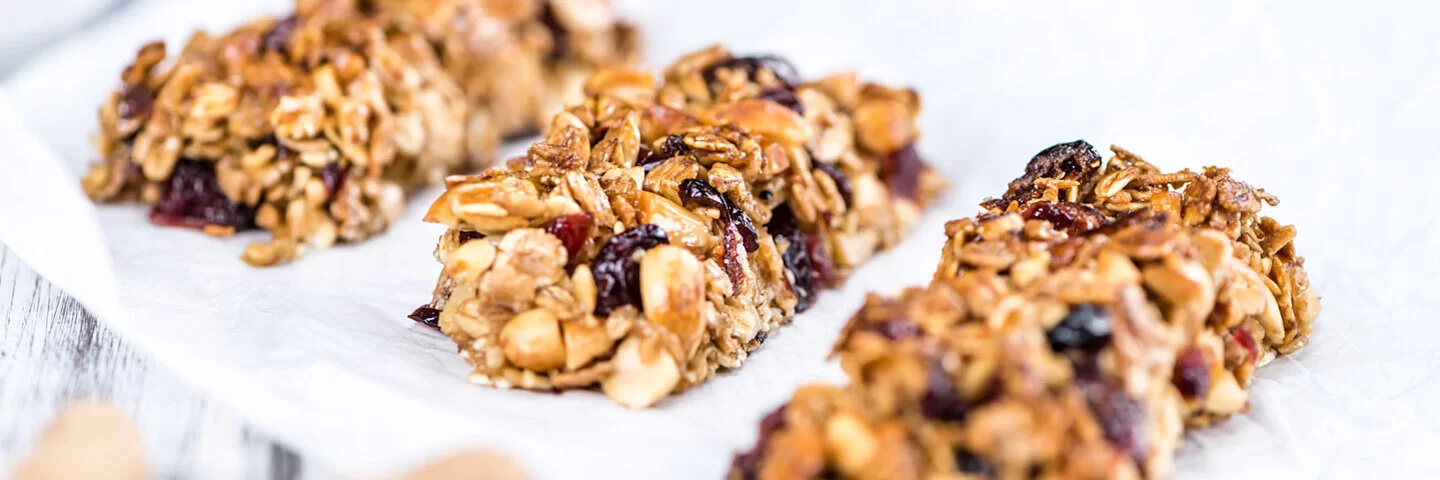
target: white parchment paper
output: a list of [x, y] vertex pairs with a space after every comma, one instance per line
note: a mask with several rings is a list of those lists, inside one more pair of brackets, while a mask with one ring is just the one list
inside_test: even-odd
[[142, 206], [90, 206], [76, 180], [94, 156], [88, 145], [97, 107], [141, 42], [163, 37], [178, 46], [193, 28], [228, 28], [259, 12], [283, 12], [286, 0], [260, 2], [142, 1], [92, 30], [51, 48], [5, 84], [0, 97], [0, 240], [151, 356], [311, 458], [346, 474], [391, 472], [453, 450], [482, 445], [513, 453], [540, 477], [718, 478], [732, 453], [753, 441], [756, 420], [804, 382], [841, 378], [824, 357], [837, 331], [868, 291], [892, 292], [927, 280], [938, 258], [945, 219], [973, 214], [978, 200], [999, 193], [1032, 154], [1054, 143], [1084, 138], [1101, 147], [1116, 142], [1167, 168], [1220, 164], [1284, 199], [1276, 215], [1299, 228], [1298, 244], [1325, 308], [1309, 347], [1266, 368], [1255, 383], [1251, 412], [1189, 436], [1177, 462], [1181, 478], [1419, 477], [1440, 473], [1440, 378], [1440, 304], [1434, 291], [1440, 269], [1440, 202], [1430, 187], [1440, 173], [1440, 37], [1433, 25], [1437, 4], [1408, 5], [1226, 1], [1164, 6], [1143, 2], [903, 2], [825, 1], [631, 2], [626, 9], [647, 30], [652, 66], [686, 51], [722, 40], [741, 52], [775, 52], [789, 57], [808, 75], [854, 68], [870, 79], [914, 85], [924, 97], [922, 152], [951, 178], [954, 189], [899, 250], [880, 256], [764, 345], [742, 368], [644, 412], [623, 411], [597, 393], [542, 394], [471, 387], [462, 381], [467, 370], [449, 341], [403, 317], [428, 297], [438, 267], [429, 254], [442, 228], [417, 221], [436, 191], [417, 194], [406, 220], [372, 242], [312, 252], [295, 264], [262, 270], [245, 266], [237, 256], [259, 233], [217, 240], [192, 231], [151, 226]]

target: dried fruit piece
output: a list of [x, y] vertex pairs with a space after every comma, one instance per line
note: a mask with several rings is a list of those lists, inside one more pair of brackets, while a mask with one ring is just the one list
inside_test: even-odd
[[180, 160], [175, 165], [162, 190], [160, 201], [153, 206], [150, 215], [151, 221], [159, 225], [176, 226], [199, 229], [209, 225], [215, 225], [233, 227], [238, 230], [254, 228], [254, 208], [235, 204], [221, 191], [213, 168], [200, 161]]
[[754, 252], [758, 247], [757, 233], [755, 227], [748, 214], [739, 208], [725, 196], [717, 191], [707, 182], [697, 179], [686, 179], [679, 184], [679, 195], [686, 207], [702, 207], [718, 209], [722, 215], [722, 220], [735, 226], [742, 239], [747, 252]]
[[411, 314], [406, 317], [433, 329], [439, 330], [439, 318], [441, 311], [428, 305], [423, 305], [415, 309]]
[[1065, 232], [1071, 236], [1077, 236], [1087, 233], [1109, 222], [1100, 211], [1083, 204], [1071, 202], [1056, 202], [1038, 201], [1027, 205], [1020, 215], [1027, 220], [1041, 220], [1049, 222], [1056, 230]]
[[882, 177], [891, 194], [904, 198], [915, 199], [920, 192], [920, 179], [926, 168], [925, 164], [916, 151], [913, 144], [909, 144], [885, 156], [882, 166]]
[[559, 238], [567, 251], [568, 265], [573, 267], [579, 259], [579, 254], [591, 235], [592, 214], [587, 213], [579, 213], [557, 217], [544, 226], [546, 232]]
[[611, 237], [602, 247], [590, 265], [597, 289], [595, 313], [602, 316], [608, 315], [616, 308], [623, 305], [640, 306], [640, 285], [638, 264], [632, 257], [635, 251], [647, 249], [670, 242], [665, 232], [661, 227], [651, 224], [643, 224]]
[[1173, 376], [1173, 383], [1181, 395], [1187, 399], [1192, 399], [1202, 397], [1209, 391], [1211, 370], [1202, 350], [1197, 347], [1193, 346], [1183, 351], [1177, 358]]
[[707, 84], [714, 83], [717, 71], [723, 69], [744, 71], [747, 77], [753, 80], [758, 72], [763, 70], [771, 72], [782, 84], [788, 88], [792, 89], [801, 84], [796, 68], [788, 61], [781, 57], [772, 55], [756, 55], [758, 56], [731, 57], [706, 67], [701, 73], [702, 77]]
[[1080, 304], [1071, 307], [1069, 313], [1054, 327], [1047, 331], [1046, 337], [1052, 349], [1057, 352], [1068, 350], [1075, 350], [1087, 353], [1093, 353], [1109, 343], [1112, 331], [1110, 314], [1104, 307], [1092, 304]]

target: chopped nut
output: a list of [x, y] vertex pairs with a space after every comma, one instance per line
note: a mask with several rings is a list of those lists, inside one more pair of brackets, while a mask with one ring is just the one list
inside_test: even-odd
[[562, 339], [559, 322], [553, 314], [542, 308], [536, 308], [517, 315], [506, 322], [500, 333], [499, 337], [506, 359], [518, 366], [534, 371], [548, 371], [562, 366], [566, 360], [566, 347]]
[[662, 245], [649, 250], [642, 259], [640, 266], [641, 293], [646, 317], [651, 322], [664, 327], [679, 336], [688, 356], [697, 347], [706, 326], [700, 317], [700, 306], [704, 299], [704, 272], [700, 261], [686, 250], [668, 245]]
[[665, 350], [652, 343], [646, 344], [637, 338], [631, 337], [620, 344], [611, 361], [614, 368], [612, 375], [600, 383], [605, 394], [620, 404], [633, 409], [648, 407], [666, 396], [680, 381], [680, 371], [673, 357]]

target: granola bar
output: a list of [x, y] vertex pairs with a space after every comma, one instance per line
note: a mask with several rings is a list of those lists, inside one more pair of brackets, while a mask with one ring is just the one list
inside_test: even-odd
[[420, 32], [435, 47], [444, 70], [458, 82], [472, 108], [466, 122], [467, 139], [474, 151], [489, 151], [503, 138], [533, 135], [557, 112], [582, 100], [581, 84], [598, 69], [627, 67], [638, 62], [640, 38], [635, 27], [620, 19], [610, 0], [297, 0], [297, 9], [301, 16], [342, 18], [367, 17], [402, 31]]
[[711, 377], [720, 368], [737, 368], [771, 331], [812, 305], [821, 288], [838, 284], [877, 250], [894, 245], [946, 183], [920, 160], [914, 146], [919, 99], [913, 91], [859, 82], [852, 73], [802, 83], [789, 63], [777, 57], [738, 57], [717, 46], [680, 58], [658, 83], [651, 74], [620, 70], [603, 71], [586, 81], [587, 100], [554, 117], [544, 140], [531, 146], [526, 156], [475, 176], [453, 176], [425, 218], [449, 226], [434, 253], [443, 266], [432, 301], [410, 317], [438, 328], [458, 344], [461, 356], [474, 366], [470, 382], [503, 388], [558, 389], [598, 386], [615, 401], [632, 408], [644, 407]]
[[1249, 406], [1245, 390], [1257, 366], [1302, 347], [1320, 307], [1293, 246], [1294, 229], [1259, 214], [1262, 203], [1275, 204], [1275, 197], [1230, 177], [1228, 170], [1215, 168], [1166, 174], [1121, 148], [1105, 164], [1087, 143], [1058, 144], [1036, 156], [1002, 198], [986, 201], [983, 215], [949, 222], [942, 262], [930, 287], [907, 289], [895, 300], [873, 296], [844, 330], [835, 349], [852, 384], [846, 387], [820, 385], [801, 388], [789, 403], [763, 420], [757, 446], [736, 458], [731, 478], [812, 478], [833, 475], [855, 478], [1131, 478], [1168, 476], [1184, 426], [1201, 427]]
[[439, 182], [448, 174], [475, 171], [490, 164], [502, 135], [522, 134], [538, 127], [542, 110], [556, 111], [566, 92], [578, 92], [577, 77], [594, 66], [632, 62], [637, 42], [632, 28], [616, 22], [607, 2], [461, 2], [298, 0], [296, 15], [258, 20], [217, 38], [200, 31], [169, 62], [163, 42], [146, 45], [122, 75], [122, 86], [102, 104], [96, 146], [102, 156], [81, 182], [86, 193], [97, 201], [141, 201], [152, 205], [153, 223], [194, 228], [219, 236], [258, 227], [272, 232], [273, 240], [248, 246], [241, 258], [256, 267], [283, 263], [300, 255], [304, 248], [359, 241], [384, 231], [401, 214], [408, 189]]

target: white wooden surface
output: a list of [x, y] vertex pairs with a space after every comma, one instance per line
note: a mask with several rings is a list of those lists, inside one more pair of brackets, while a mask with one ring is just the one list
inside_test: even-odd
[[66, 403], [76, 398], [93, 397], [108, 399], [132, 416], [142, 432], [152, 469], [161, 478], [298, 478], [304, 466], [298, 455], [249, 428], [227, 408], [208, 401], [162, 366], [151, 362], [88, 313], [68, 295], [35, 274], [27, 265], [0, 243], [0, 477], [5, 477], [27, 450], [36, 435]]

